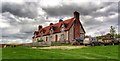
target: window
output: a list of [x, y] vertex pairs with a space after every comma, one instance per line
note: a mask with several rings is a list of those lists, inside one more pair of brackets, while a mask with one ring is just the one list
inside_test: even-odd
[[54, 32], [52, 28], [51, 27], [50, 33], [53, 33]]
[[64, 39], [64, 34], [61, 34], [61, 39], [65, 40]]
[[62, 25], [61, 30], [62, 31], [64, 31], [64, 25]]
[[39, 32], [42, 34], [43, 36], [43, 32]]
[[52, 41], [52, 36], [49, 36], [49, 41]]
[[64, 39], [64, 35], [62, 33], [60, 36], [60, 42], [63, 43]]
[[85, 37], [84, 38], [84, 34], [80, 34], [80, 37], [83, 41]]
[[58, 38], [57, 34], [55, 37], [55, 41], [57, 42]]

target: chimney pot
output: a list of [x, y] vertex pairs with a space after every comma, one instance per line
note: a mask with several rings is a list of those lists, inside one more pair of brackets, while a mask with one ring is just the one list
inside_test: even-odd
[[42, 25], [39, 25], [38, 28], [38, 30], [42, 29]]
[[60, 19], [59, 22], [62, 22], [64, 20]]
[[50, 23], [50, 25], [53, 25], [53, 23]]

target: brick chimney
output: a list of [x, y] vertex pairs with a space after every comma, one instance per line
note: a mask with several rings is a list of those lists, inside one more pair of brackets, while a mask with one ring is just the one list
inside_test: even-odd
[[38, 28], [38, 30], [42, 29], [42, 25], [39, 25]]
[[79, 21], [79, 12], [75, 11], [74, 14], [74, 18], [78, 19]]

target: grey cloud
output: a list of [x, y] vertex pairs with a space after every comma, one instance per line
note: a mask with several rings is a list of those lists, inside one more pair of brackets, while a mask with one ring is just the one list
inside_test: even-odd
[[11, 36], [14, 38], [25, 39], [32, 39], [32, 33], [21, 33], [17, 34]]
[[25, 33], [32, 33], [38, 28], [36, 27], [35, 27], [31, 24], [24, 24], [26, 25], [21, 25], [21, 29], [20, 32]]
[[11, 43], [13, 39], [27, 39], [31, 39], [33, 34], [33, 31], [37, 29], [34, 28], [37, 28], [32, 25], [35, 24], [36, 24], [34, 20], [35, 19], [31, 19], [31, 21], [28, 17], [27, 19], [23, 18], [23, 20], [20, 20], [19, 17], [17, 17], [14, 15], [8, 12], [7, 13], [3, 13], [2, 18], [2, 19], [8, 21], [6, 23], [10, 24], [10, 26], [9, 27], [1, 28], [2, 35], [2, 39], [12, 39], [11, 41]]
[[47, 8], [43, 8], [43, 10], [45, 10], [49, 16], [70, 16], [74, 14], [71, 14], [75, 11], [79, 11], [81, 15], [87, 15], [95, 9], [87, 10], [83, 9], [80, 7], [76, 5], [70, 5], [72, 6], [65, 5], [61, 7], [53, 7]]
[[98, 6], [91, 2], [88, 2], [87, 4], [80, 6], [76, 4], [66, 5], [67, 4], [62, 4], [62, 6], [48, 7], [43, 7], [42, 9], [47, 12], [48, 15], [51, 16], [66, 16], [73, 15], [71, 13], [75, 11], [79, 11], [81, 15], [88, 15], [99, 9], [103, 8], [103, 7], [111, 4], [113, 2], [104, 3], [106, 2], [102, 3], [100, 3], [102, 4]]
[[[96, 10], [98, 11], [94, 11], [91, 15], [95, 17], [104, 16], [115, 15], [113, 14], [118, 13], [118, 2], [112, 2], [112, 3], [108, 5], [103, 8], [99, 9]], [[100, 11], [100, 10], [104, 10], [105, 11]]]
[[101, 23], [100, 21], [97, 21], [92, 18], [93, 19], [89, 19], [89, 21], [85, 21], [84, 23], [86, 24], [84, 24], [85, 26], [92, 25], [92, 27], [97, 24], [98, 25], [102, 24]]
[[37, 3], [35, 2], [26, 2], [22, 4], [13, 3], [11, 2], [12, 3], [7, 2], [3, 2], [2, 5], [2, 12], [9, 12], [13, 14], [21, 17], [25, 17], [34, 18], [38, 15], [37, 12]]
[[4, 12], [3, 14], [2, 12], [2, 18], [3, 20], [1, 21], [6, 21], [4, 22], [11, 25], [8, 27], [1, 28], [2, 36], [2, 40], [7, 40], [5, 39], [10, 40], [11, 40], [12, 43], [12, 40], [17, 39], [21, 39], [18, 41], [22, 40], [20, 41], [24, 40], [28, 40], [26, 39], [32, 40], [32, 37], [35, 30], [37, 30], [37, 26], [46, 22], [49, 22], [42, 17], [38, 18], [37, 20], [26, 17], [19, 17], [15, 15], [11, 14], [13, 13], [8, 12]]
[[118, 3], [118, 11], [120, 14], [120, 0]]
[[[3, 32], [7, 30], [7, 29], [3, 31], [2, 32], [2, 37], [3, 39], [6, 38], [12, 39], [16, 38], [21, 39], [31, 39], [33, 34], [33, 32], [28, 32], [30, 33], [26, 32], [21, 33], [23, 32], [18, 32], [14, 34], [15, 33], [11, 34], [6, 34], [9, 32]], [[14, 32], [14, 31], [13, 30], [13, 32]]]

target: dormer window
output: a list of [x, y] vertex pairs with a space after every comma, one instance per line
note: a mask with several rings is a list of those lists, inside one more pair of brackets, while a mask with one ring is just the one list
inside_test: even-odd
[[39, 32], [42, 34], [43, 36], [43, 32]]
[[51, 34], [55, 31], [51, 28], [50, 31]]
[[61, 31], [64, 31], [64, 25], [61, 26]]

